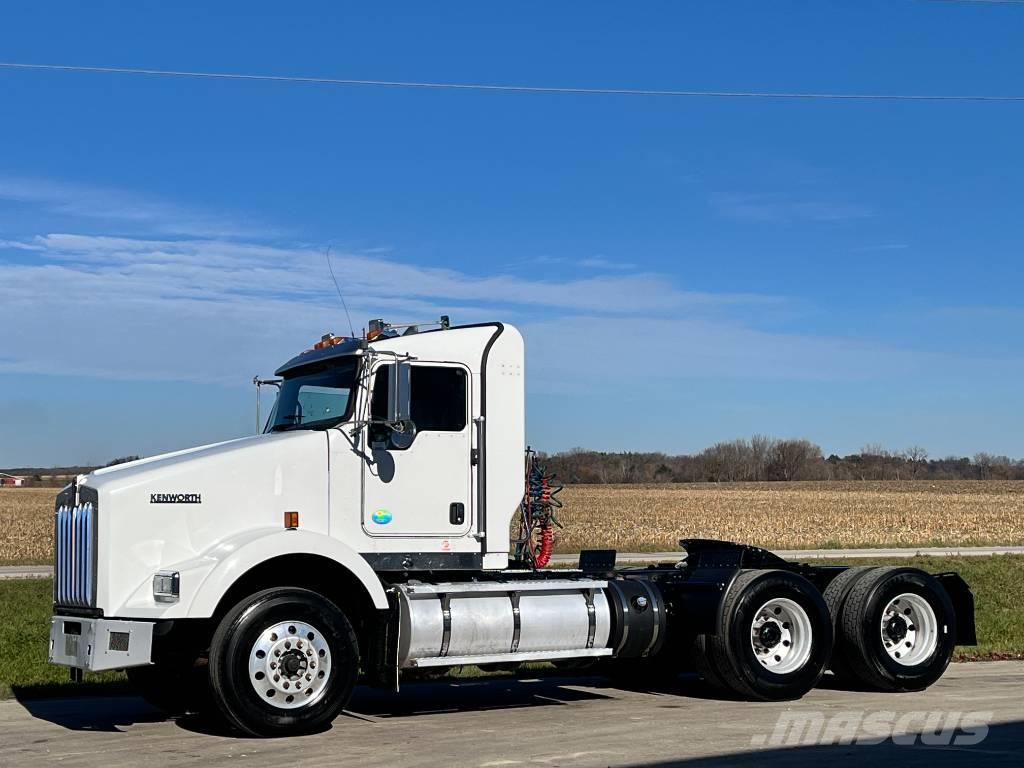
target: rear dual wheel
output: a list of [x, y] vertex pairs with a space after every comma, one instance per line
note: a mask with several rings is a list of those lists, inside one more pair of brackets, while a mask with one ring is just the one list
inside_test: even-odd
[[784, 571], [768, 570], [743, 571], [733, 582], [722, 604], [715, 633], [697, 638], [698, 668], [705, 680], [713, 686], [725, 689], [743, 698], [758, 700], [783, 700], [800, 698], [818, 682], [829, 660], [833, 639], [831, 622], [825, 602], [815, 586], [801, 576]]
[[903, 567], [878, 567], [866, 569], [855, 577], [846, 594], [833, 611], [837, 629], [834, 667], [845, 677], [871, 688], [887, 691], [917, 691], [928, 687], [941, 676], [950, 662], [955, 644], [955, 611], [947, 592], [935, 578], [920, 570]]

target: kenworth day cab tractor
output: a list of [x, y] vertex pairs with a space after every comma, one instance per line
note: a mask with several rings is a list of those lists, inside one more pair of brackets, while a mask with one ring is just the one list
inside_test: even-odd
[[[829, 668], [858, 685], [893, 691], [921, 690], [936, 681], [948, 665], [955, 645], [975, 643], [973, 596], [956, 573], [932, 575], [911, 568], [814, 566], [789, 562], [761, 548], [723, 541], [684, 538], [678, 564], [616, 569], [614, 551], [585, 551], [576, 570], [542, 570], [551, 539], [551, 481], [525, 453], [523, 339], [515, 327], [497, 322], [451, 327], [445, 316], [434, 330], [374, 321], [363, 338], [326, 337], [276, 370], [277, 399], [263, 434], [127, 463], [80, 476], [57, 497], [55, 586], [49, 660], [81, 672], [124, 668], [145, 697], [172, 713], [209, 707], [242, 732], [257, 735], [297, 734], [325, 727], [347, 703], [358, 680], [398, 690], [402, 675], [418, 669], [544, 661], [581, 666], [639, 683], [691, 668], [729, 695], [757, 701], [800, 698]], [[514, 514], [521, 516], [516, 554], [510, 557], [510, 531]]]

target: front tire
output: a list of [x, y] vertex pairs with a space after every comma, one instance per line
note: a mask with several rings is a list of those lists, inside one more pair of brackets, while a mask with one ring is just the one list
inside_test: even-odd
[[333, 720], [350, 699], [358, 676], [359, 664], [358, 642], [349, 620], [331, 601], [312, 591], [296, 588], [275, 588], [260, 592], [243, 600], [225, 615], [214, 634], [211, 646], [209, 668], [214, 700], [229, 722], [243, 732], [257, 736], [293, 735], [321, 730]]
[[749, 570], [741, 573], [734, 581], [723, 601], [716, 633], [705, 636], [698, 647], [703, 647], [706, 658], [700, 667], [711, 685], [723, 685], [743, 699], [773, 701], [799, 698], [816, 685], [829, 661], [833, 639], [831, 621], [824, 600], [815, 586], [799, 575], [779, 570]]

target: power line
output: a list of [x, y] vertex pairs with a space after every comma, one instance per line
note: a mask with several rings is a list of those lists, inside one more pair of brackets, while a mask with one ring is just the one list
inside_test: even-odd
[[502, 84], [352, 79], [317, 77], [151, 69], [140, 68], [0, 62], [0, 68], [10, 70], [48, 71], [245, 81], [296, 83], [320, 85], [380, 87], [385, 88], [519, 93], [693, 98], [728, 98], [810, 100], [954, 102], [1024, 102], [1024, 95], [981, 95], [959, 94], [949, 95], [862, 93], [675, 90], [620, 88], [541, 86]]
[[1007, 5], [1024, 5], [1024, 0], [921, 0], [927, 2], [935, 2], [949, 4], [984, 4]]

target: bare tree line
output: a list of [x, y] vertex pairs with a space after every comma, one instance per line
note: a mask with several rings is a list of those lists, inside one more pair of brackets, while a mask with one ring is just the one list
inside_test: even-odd
[[825, 457], [819, 445], [805, 439], [779, 439], [764, 435], [755, 435], [751, 438], [719, 442], [693, 455], [670, 455], [654, 452], [601, 452], [578, 448], [554, 454], [542, 454], [546, 466], [564, 482], [577, 483], [737, 482], [744, 481], [839, 480], [938, 480], [942, 479], [1007, 480], [1024, 480], [1024, 461], [982, 452], [969, 457], [930, 458], [927, 450], [918, 445], [894, 452], [878, 444], [868, 444], [857, 453], [841, 457], [834, 454]]

